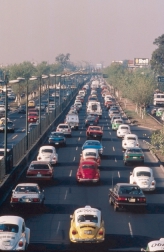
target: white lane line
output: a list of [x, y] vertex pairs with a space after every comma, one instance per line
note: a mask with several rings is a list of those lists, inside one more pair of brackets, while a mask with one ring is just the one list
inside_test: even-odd
[[78, 149], [78, 147], [76, 147], [76, 152]]
[[69, 176], [70, 178], [72, 175], [72, 171], [71, 169]]
[[132, 228], [130, 222], [128, 223], [130, 232], [131, 237], [133, 237], [133, 233]]
[[118, 176], [120, 179], [120, 172], [118, 170]]
[[82, 132], [79, 133], [82, 134]]
[[79, 136], [78, 141], [80, 141], [80, 137]]
[[11, 139], [15, 139], [18, 135], [16, 135]]
[[22, 129], [22, 132], [26, 130], [24, 129]]
[[60, 226], [60, 222], [59, 220], [58, 225], [56, 233], [58, 233]]
[[115, 151], [114, 145], [113, 147], [113, 151]]
[[115, 162], [117, 162], [116, 158], [115, 157]]
[[64, 200], [66, 200], [68, 191], [67, 189], [65, 195]]
[[75, 156], [73, 160], [74, 162], [75, 160]]

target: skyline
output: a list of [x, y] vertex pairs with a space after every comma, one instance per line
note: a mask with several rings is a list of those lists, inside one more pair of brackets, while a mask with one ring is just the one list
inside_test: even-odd
[[8, 0], [0, 0], [1, 8], [1, 12], [0, 21], [1, 25], [0, 58], [0, 65], [19, 63], [26, 61], [35, 62], [39, 63], [46, 60], [50, 64], [55, 62], [55, 57], [62, 53], [70, 53], [70, 60], [76, 64], [93, 64], [101, 63], [105, 66], [109, 65], [114, 60], [132, 60], [135, 58], [151, 58], [151, 54], [157, 48], [153, 43], [155, 39], [163, 34], [164, 14], [163, 16], [164, 0], [82, 0], [26, 0], [16, 0], [12, 1]]

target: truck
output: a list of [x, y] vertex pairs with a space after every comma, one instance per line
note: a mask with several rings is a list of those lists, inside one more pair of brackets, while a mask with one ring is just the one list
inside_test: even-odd
[[65, 123], [66, 123], [72, 128], [78, 130], [79, 124], [79, 118], [77, 114], [72, 114], [74, 113], [70, 114], [67, 114], [66, 116]]
[[102, 116], [102, 111], [101, 107], [100, 102], [94, 101], [89, 101], [87, 105], [87, 114], [89, 115], [90, 114], [95, 115], [93, 114], [98, 115], [99, 115], [100, 119]]
[[154, 94], [153, 105], [156, 106], [163, 106], [164, 104], [164, 93], [156, 93]]

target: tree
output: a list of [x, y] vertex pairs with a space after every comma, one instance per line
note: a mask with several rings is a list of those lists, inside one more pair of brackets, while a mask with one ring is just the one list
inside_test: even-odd
[[60, 54], [56, 57], [56, 61], [62, 65], [64, 69], [65, 68], [67, 67], [67, 63], [70, 59], [70, 55], [68, 52], [66, 55], [62, 54]]
[[155, 73], [156, 74], [163, 75], [164, 73], [164, 34], [160, 36], [154, 40], [153, 44], [158, 46], [158, 48], [152, 53], [152, 57], [150, 61], [151, 67], [151, 68]]

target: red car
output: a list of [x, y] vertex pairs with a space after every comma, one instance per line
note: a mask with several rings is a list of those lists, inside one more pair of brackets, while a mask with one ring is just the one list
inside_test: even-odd
[[91, 139], [89, 138], [95, 139], [93, 138], [100, 139], [101, 140], [103, 135], [103, 131], [101, 127], [99, 126], [89, 126], [87, 129], [86, 133], [87, 139]]
[[100, 172], [98, 168], [98, 166], [96, 162], [91, 160], [86, 160], [88, 161], [84, 161], [80, 162], [76, 175], [76, 178], [77, 182], [93, 182], [95, 183], [99, 181], [100, 179]]
[[33, 123], [37, 122], [38, 118], [39, 120], [38, 113], [36, 112], [29, 112], [28, 115], [28, 122], [31, 122], [29, 123], [33, 122]]
[[49, 163], [46, 161], [32, 161], [28, 169], [26, 174], [26, 178], [33, 179], [45, 180], [49, 180], [53, 179], [54, 170], [50, 163]]

